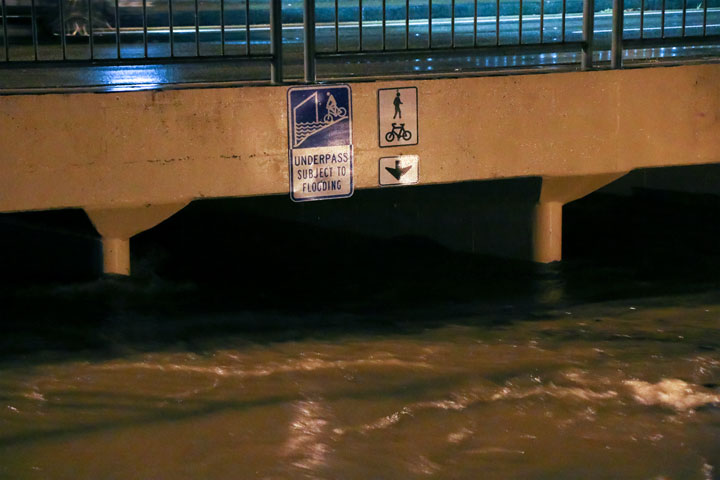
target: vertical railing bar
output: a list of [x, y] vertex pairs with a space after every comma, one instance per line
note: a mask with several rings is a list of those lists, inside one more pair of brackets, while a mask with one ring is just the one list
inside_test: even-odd
[[540, 43], [542, 44], [544, 40], [544, 16], [545, 0], [540, 0]]
[[645, 0], [641, 0], [641, 4], [640, 23], [640, 39], [644, 39], [644, 26], [645, 6]]
[[385, 51], [386, 49], [386, 0], [383, 0], [382, 3], [382, 50]]
[[199, 11], [199, 0], [194, 0], [195, 22], [195, 29], [196, 37], [195, 41], [196, 45], [196, 56], [200, 57], [200, 31], [199, 24], [200, 26]]
[[339, 54], [339, 0], [335, 0], [335, 52]]
[[451, 0], [451, 48], [455, 48], [455, 0]]
[[119, 4], [119, 0], [115, 0], [115, 6], [116, 36], [116, 40], [117, 58], [120, 59], [121, 57], [121, 46], [120, 25]]
[[477, 42], [478, 30], [477, 31], [478, 24], [478, 0], [474, 0], [474, 20], [473, 41], [473, 46], [477, 48]]
[[613, 17], [612, 34], [611, 57], [611, 68], [614, 69], [622, 68], [623, 46], [624, 0], [613, 0]]
[[315, 46], [315, 0], [304, 0], [304, 79], [306, 83], [316, 83]]
[[432, 0], [429, 0], [428, 22], [428, 48], [432, 48]]
[[245, 0], [245, 18], [246, 26], [245, 31], [246, 35], [246, 55], [249, 56], [251, 52], [250, 49], [250, 15], [249, 0]]
[[64, 0], [58, 0], [60, 21], [61, 31], [61, 37], [62, 59], [66, 61], [67, 55], [67, 45], [65, 27], [64, 10], [63, 6]]
[[[33, 50], [34, 56], [34, 60], [37, 61], [38, 59], [38, 40], [37, 21], [36, 4], [35, 0], [31, 0], [31, 12], [32, 32]], [[91, 51], [91, 59], [92, 57], [92, 49]]]
[[500, 46], [500, 0], [496, 0], [496, 46]]
[[664, 39], [665, 37], [665, 25], [666, 5], [666, 0], [662, 0], [661, 11], [661, 38]]
[[708, 0], [703, 0], [704, 7], [703, 20], [703, 36], [705, 36], [707, 32], [707, 22], [708, 4]]
[[221, 40], [221, 56], [226, 56], [226, 45], [225, 22], [225, 0], [220, 0], [220, 6]]
[[94, 18], [93, 7], [93, 0], [88, 0], [89, 18], [89, 37], [90, 59], [93, 60], [94, 58], [94, 27], [93, 22], [94, 24], [93, 16]]
[[581, 70], [589, 70], [593, 67], [594, 33], [594, 8], [595, 10], [594, 0], [583, 0], [583, 22], [582, 45], [582, 57]]
[[405, 17], [406, 28], [405, 49], [409, 51], [409, 31], [410, 21], [409, 17], [410, 11], [410, 0], [406, 0], [406, 5]]
[[270, 7], [271, 48], [272, 61], [271, 66], [271, 83], [277, 85], [283, 83], [283, 58], [282, 49], [283, 45], [282, 26], [282, 0], [271, 0]]
[[687, 7], [687, 0], [683, 0], [682, 25], [681, 36], [685, 38], [686, 32], [686, 27]]
[[168, 0], [169, 24], [170, 46], [170, 56], [173, 57], [175, 56], [174, 47], [174, 23], [173, 4], [173, 0]]
[[5, 61], [8, 62], [10, 61], [9, 50], [8, 38], [7, 25], [7, 17], [8, 19], [7, 11], [6, 0], [0, 0], [0, 4], [2, 7], [2, 17], [3, 23], [3, 39], [4, 45]]
[[562, 43], [565, 43], [566, 39], [566, 27], [567, 5], [567, 0], [563, 0], [562, 5], [562, 22], [561, 20], [562, 27], [561, 25], [562, 30], [561, 35]]
[[[147, 7], [147, 0], [142, 0], [143, 22], [143, 30], [144, 52], [144, 57], [147, 58], [149, 57], [148, 52], [148, 30]], [[88, 0], [91, 1], [93, 0]]]
[[358, 15], [359, 35], [359, 51], [362, 52], [363, 50], [363, 4], [362, 0], [359, 0], [359, 11]]
[[519, 40], [518, 44], [521, 45], [522, 43], [523, 23], [523, 0], [519, 0]]

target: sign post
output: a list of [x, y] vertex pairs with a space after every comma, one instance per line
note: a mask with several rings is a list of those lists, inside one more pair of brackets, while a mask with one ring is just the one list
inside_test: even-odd
[[290, 190], [291, 200], [298, 202], [303, 201], [350, 197], [354, 192], [353, 171], [352, 121], [352, 105], [351, 90], [348, 85], [328, 85], [322, 86], [292, 87], [288, 91], [288, 127]]

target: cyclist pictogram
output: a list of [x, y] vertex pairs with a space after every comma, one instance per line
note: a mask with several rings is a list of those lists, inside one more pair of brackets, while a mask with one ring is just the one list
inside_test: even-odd
[[332, 94], [328, 92], [327, 94], [328, 98], [326, 105], [327, 114], [323, 118], [324, 122], [332, 122], [337, 119], [341, 119], [347, 117], [347, 110], [342, 107], [338, 107], [337, 102], [335, 98]]
[[392, 129], [385, 134], [385, 141], [390, 142], [401, 139], [405, 141], [410, 141], [412, 137], [412, 132], [405, 129], [405, 123], [398, 124], [393, 122], [392, 125]]

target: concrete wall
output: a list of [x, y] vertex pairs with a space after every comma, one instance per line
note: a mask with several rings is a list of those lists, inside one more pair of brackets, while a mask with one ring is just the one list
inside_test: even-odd
[[[355, 181], [358, 189], [378, 186], [378, 158], [389, 155], [419, 154], [422, 184], [517, 177], [585, 175], [629, 171], [638, 167], [720, 163], [720, 64], [650, 69], [516, 76], [352, 84], [354, 116]], [[120, 207], [134, 205], [181, 203], [200, 198], [280, 194], [288, 192], [286, 87], [245, 87], [247, 88], [0, 97], [0, 211], [39, 210], [66, 207]], [[419, 95], [420, 143], [416, 146], [379, 149], [377, 138], [377, 89], [398, 86], [417, 86]]]

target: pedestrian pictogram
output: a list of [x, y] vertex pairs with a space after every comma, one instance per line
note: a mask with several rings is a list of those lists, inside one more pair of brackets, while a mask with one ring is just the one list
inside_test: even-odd
[[418, 96], [416, 87], [404, 87], [378, 90], [378, 111], [379, 143], [380, 147], [387, 147], [409, 145], [414, 145], [418, 143]]
[[394, 120], [398, 115], [401, 119], [402, 118], [402, 114], [400, 106], [403, 102], [401, 100], [401, 94], [399, 90], [398, 90], [396, 94], [396, 97], [393, 103], [395, 107], [395, 113], [393, 117]]
[[381, 186], [402, 185], [418, 183], [419, 175], [419, 160], [417, 155], [400, 155], [402, 156], [386, 157], [381, 158], [379, 162], [379, 183]]
[[297, 87], [288, 89], [289, 151], [290, 192], [292, 200], [299, 201], [349, 197], [353, 192], [352, 107], [350, 86], [345, 85], [330, 85], [317, 87]]

